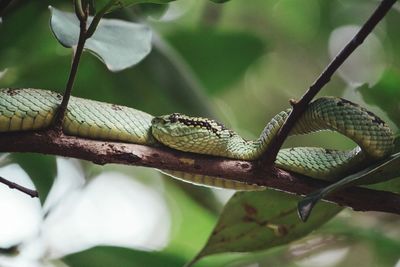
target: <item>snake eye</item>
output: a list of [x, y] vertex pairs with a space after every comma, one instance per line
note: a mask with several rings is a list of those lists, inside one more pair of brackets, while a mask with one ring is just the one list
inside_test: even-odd
[[159, 117], [155, 117], [151, 120], [151, 124], [164, 124], [165, 122], [165, 120], [163, 118]]

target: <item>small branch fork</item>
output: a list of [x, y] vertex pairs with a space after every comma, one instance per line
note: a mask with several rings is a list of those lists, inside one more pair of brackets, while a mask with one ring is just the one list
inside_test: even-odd
[[84, 8], [81, 0], [74, 0], [75, 13], [80, 23], [80, 30], [78, 42], [76, 48], [74, 48], [74, 54], [69, 76], [63, 98], [59, 108], [56, 116], [54, 120], [53, 127], [56, 133], [60, 134], [62, 131], [62, 124], [64, 119], [68, 104], [71, 94], [78, 69], [81, 56], [87, 39], [89, 39], [94, 33], [101, 19], [104, 15], [115, 2], [116, 1], [109, 1], [107, 5], [95, 15], [92, 21], [87, 28], [89, 13], [89, 3], [84, 4], [85, 6]]
[[74, 83], [79, 65], [80, 59], [83, 52], [84, 46], [87, 39], [87, 21], [89, 13], [89, 5], [87, 4], [84, 9], [80, 0], [74, 0], [75, 13], [79, 20], [80, 24], [80, 31], [79, 36], [78, 43], [74, 51], [73, 61], [71, 67], [65, 91], [63, 95], [63, 98], [55, 118], [53, 126], [55, 131], [58, 133], [62, 133], [62, 125]]
[[290, 114], [277, 134], [268, 150], [263, 154], [259, 160], [259, 166], [271, 166], [274, 162], [279, 151], [279, 150], [297, 121], [305, 111], [310, 102], [323, 87], [328, 83], [335, 72], [354, 51], [358, 46], [362, 44], [365, 39], [372, 31], [375, 27], [384, 17], [397, 0], [383, 0], [359, 31], [353, 38], [337, 55], [330, 63], [302, 97], [299, 101], [290, 101], [293, 108]]

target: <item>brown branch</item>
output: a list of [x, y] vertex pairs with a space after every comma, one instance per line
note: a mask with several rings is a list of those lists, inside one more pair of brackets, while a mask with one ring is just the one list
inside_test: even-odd
[[288, 136], [295, 123], [305, 111], [309, 103], [323, 87], [328, 83], [335, 72], [354, 51], [358, 46], [362, 44], [365, 39], [372, 31], [375, 27], [383, 18], [391, 8], [396, 1], [397, 0], [383, 0], [359, 31], [347, 44], [328, 65], [322, 73], [298, 102], [294, 101], [291, 101], [293, 108], [290, 114], [281, 128], [275, 137], [271, 145], [259, 160], [260, 166], [271, 165], [275, 160], [280, 148]]
[[[181, 152], [162, 147], [152, 147], [134, 144], [120, 143], [91, 140], [60, 134], [52, 130], [28, 132], [4, 133], [0, 134], [0, 151], [15, 152], [32, 152], [57, 155], [81, 159], [100, 164], [114, 163], [188, 172], [221, 177], [228, 179], [252, 183], [278, 190], [299, 195], [305, 195], [327, 185], [327, 183], [300, 175], [291, 173], [274, 167], [260, 170], [255, 162], [241, 161]], [[381, 211], [400, 215], [400, 195], [387, 192], [355, 187], [351, 187], [329, 196], [325, 199], [342, 206], [346, 206], [359, 211]]]
[[2, 183], [8, 186], [9, 188], [14, 189], [15, 189], [28, 195], [33, 198], [37, 197], [39, 196], [37, 191], [36, 190], [32, 190], [22, 186], [16, 183], [10, 181], [2, 177], [0, 177], [0, 183]]

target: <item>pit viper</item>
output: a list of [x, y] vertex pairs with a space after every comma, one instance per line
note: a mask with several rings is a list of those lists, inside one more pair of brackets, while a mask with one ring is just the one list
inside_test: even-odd
[[[260, 157], [267, 149], [280, 128], [290, 113], [290, 109], [278, 113], [265, 127], [258, 139], [250, 141], [244, 139], [239, 135], [215, 120], [198, 117], [191, 117], [177, 113], [155, 117], [149, 114], [132, 108], [85, 99], [71, 96], [62, 126], [65, 134], [91, 139], [134, 143], [152, 146], [164, 146], [182, 151], [223, 157], [227, 158], [252, 161]], [[384, 121], [371, 112], [345, 99], [333, 97], [322, 97], [310, 103], [306, 111], [296, 123], [290, 135], [304, 134], [322, 130], [336, 131], [351, 139], [358, 145], [353, 149], [345, 151], [327, 149], [316, 147], [298, 147], [279, 150], [275, 164], [280, 168], [319, 179], [332, 180], [338, 179], [346, 173], [350, 173], [366, 162], [376, 161], [389, 155], [393, 148], [394, 134]], [[0, 89], [0, 132], [25, 131], [43, 129], [50, 126], [62, 99], [61, 95], [52, 91], [37, 89], [6, 89]], [[165, 171], [172, 176], [196, 184], [240, 190], [261, 190], [263, 187], [248, 183], [229, 180], [221, 178], [174, 171]]]

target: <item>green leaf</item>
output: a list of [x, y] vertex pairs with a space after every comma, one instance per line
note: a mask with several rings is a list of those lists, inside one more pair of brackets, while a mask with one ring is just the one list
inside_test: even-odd
[[393, 68], [386, 71], [381, 79], [379, 83], [372, 87], [368, 87], [368, 85], [364, 85], [356, 89], [361, 93], [361, 94], [366, 103], [371, 105], [375, 105], [382, 109], [395, 124], [400, 128], [400, 119], [399, 106], [400, 92], [399, 88], [400, 80], [400, 70]]
[[258, 37], [246, 32], [227, 32], [217, 31], [207, 28], [202, 28], [194, 31], [185, 30], [175, 31], [167, 37], [174, 47], [179, 51], [201, 80], [210, 93], [218, 93], [227, 88], [242, 77], [249, 66], [262, 56], [265, 52], [266, 48], [266, 43]]
[[[148, 4], [146, 3], [153, 4], [167, 4], [177, 0], [96, 0], [96, 10], [100, 10], [108, 6], [109, 6], [107, 11], [105, 12], [107, 13], [123, 8], [138, 4]], [[224, 3], [231, 0], [209, 0], [215, 3]]]
[[306, 235], [329, 220], [339, 212], [342, 208], [329, 203], [321, 203], [312, 219], [306, 224], [300, 221], [297, 215], [297, 210], [296, 205], [300, 198], [296, 196], [277, 191], [267, 190], [259, 192], [239, 192], [234, 195], [226, 205], [207, 243], [198, 255], [191, 263], [195, 262], [202, 257], [213, 254], [225, 252], [249, 252], [268, 249], [272, 247], [288, 243], [301, 237]]
[[[151, 31], [149, 27], [142, 25], [125, 21], [112, 19], [102, 19], [99, 24], [93, 36], [86, 41], [85, 48], [98, 57], [107, 67], [110, 71], [119, 71], [132, 66], [138, 63], [148, 55], [151, 50]], [[51, 15], [50, 25], [53, 33], [59, 42], [64, 46], [69, 48], [77, 46], [80, 29], [78, 20], [75, 14], [58, 10], [54, 8], [50, 7]], [[92, 16], [88, 21], [92, 22]]]
[[149, 3], [158, 4], [166, 4], [176, 0], [96, 0], [96, 9], [99, 10], [103, 9], [107, 6], [109, 6], [107, 12], [105, 13], [108, 13], [116, 10], [122, 8], [137, 4]]
[[137, 251], [125, 248], [115, 247], [96, 247], [91, 249], [67, 256], [64, 260], [69, 266], [78, 267], [94, 266], [99, 267], [121, 266], [126, 267], [140, 267], [147, 266], [158, 267], [169, 266], [183, 266], [184, 259], [178, 255], [171, 255], [160, 252], [145, 252]]
[[215, 3], [224, 3], [229, 1], [231, 0], [209, 0]]
[[13, 153], [11, 155], [12, 161], [18, 163], [26, 172], [30, 177], [35, 185], [39, 193], [39, 198], [43, 204], [46, 198], [49, 191], [57, 174], [57, 169], [55, 157], [51, 156], [38, 154], [28, 153]]
[[308, 195], [300, 201], [299, 200], [298, 209], [300, 217], [303, 221], [307, 221], [308, 218], [313, 208], [318, 201], [330, 194], [338, 190], [354, 185], [360, 185], [367, 184], [376, 183], [389, 180], [400, 176], [400, 153], [392, 155], [384, 160], [377, 163], [367, 168], [346, 177], [326, 187], [316, 191]]
[[149, 3], [145, 3], [143, 4], [139, 4], [136, 9], [135, 12], [137, 12], [140, 17], [142, 17], [147, 18], [147, 17], [158, 20], [166, 13], [169, 7], [169, 5], [162, 5]]

